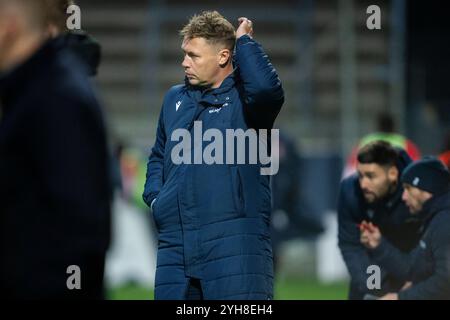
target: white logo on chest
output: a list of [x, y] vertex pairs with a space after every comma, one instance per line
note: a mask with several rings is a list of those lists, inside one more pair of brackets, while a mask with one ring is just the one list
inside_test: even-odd
[[210, 110], [209, 111], [210, 115], [212, 113], [219, 113], [223, 107], [229, 106], [228, 105], [228, 103], [224, 103], [226, 104], [223, 104], [221, 108], [217, 108]]
[[426, 249], [427, 245], [426, 244], [423, 240], [420, 240], [420, 246], [422, 249]]
[[182, 102], [183, 101], [178, 101], [176, 104], [176, 110], [177, 112], [179, 108]]

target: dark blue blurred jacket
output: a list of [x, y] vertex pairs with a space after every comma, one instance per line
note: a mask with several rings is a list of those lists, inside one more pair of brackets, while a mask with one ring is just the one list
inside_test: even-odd
[[[94, 281], [101, 287], [102, 281], [102, 261], [110, 240], [110, 212], [111, 190], [108, 165], [107, 141], [102, 112], [83, 65], [62, 46], [59, 40], [55, 39], [46, 43], [24, 63], [0, 76], [0, 162], [1, 270], [0, 289], [11, 298], [63, 298], [70, 293], [66, 286], [67, 275], [66, 270], [69, 265], [79, 265], [82, 270], [82, 285]], [[95, 272], [82, 268], [86, 264], [97, 266]], [[81, 292], [87, 293], [89, 289], [86, 285]]]

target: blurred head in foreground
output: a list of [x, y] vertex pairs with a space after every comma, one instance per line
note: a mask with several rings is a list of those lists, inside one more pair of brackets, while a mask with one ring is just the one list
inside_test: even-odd
[[46, 40], [46, 17], [44, 0], [0, 0], [0, 72], [3, 72], [23, 62], [37, 50]]

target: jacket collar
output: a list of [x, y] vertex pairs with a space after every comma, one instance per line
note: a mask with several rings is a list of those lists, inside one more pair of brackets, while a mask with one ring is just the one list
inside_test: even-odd
[[386, 207], [386, 208], [390, 209], [402, 200], [401, 199], [403, 191], [403, 187], [401, 185], [400, 181], [399, 181], [397, 186], [396, 189], [393, 194], [389, 195], [385, 200], [384, 203]]
[[445, 193], [440, 195], [434, 196], [430, 199], [424, 203], [422, 210], [418, 215], [421, 220], [426, 224], [432, 219], [435, 214], [441, 211], [445, 210], [450, 211], [450, 190]]
[[223, 106], [223, 104], [231, 102], [229, 95], [226, 94], [235, 86], [236, 81], [235, 70], [224, 79], [219, 88], [212, 89], [206, 87], [194, 86], [190, 84], [187, 78], [185, 78], [185, 87], [189, 96], [190, 96], [200, 104], [204, 106], [212, 106], [219, 107]]
[[8, 111], [7, 109], [12, 103], [15, 98], [19, 96], [19, 91], [23, 91], [30, 78], [35, 74], [39, 73], [39, 70], [48, 66], [54, 56], [52, 53], [57, 49], [56, 43], [50, 40], [43, 44], [28, 60], [8, 71], [0, 75], [0, 99], [2, 108], [6, 109], [5, 112]]
[[71, 53], [78, 58], [85, 70], [88, 76], [94, 76], [97, 74], [97, 70], [100, 63], [101, 55], [101, 48], [99, 43], [91, 36], [83, 31], [79, 31], [75, 32], [68, 32], [64, 33], [58, 37], [54, 40], [60, 48], [68, 48]]

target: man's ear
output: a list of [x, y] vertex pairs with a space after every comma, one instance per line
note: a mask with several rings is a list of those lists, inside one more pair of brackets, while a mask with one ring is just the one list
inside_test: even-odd
[[388, 174], [389, 180], [393, 181], [397, 181], [399, 178], [399, 172], [396, 166], [391, 166], [388, 171]]
[[219, 62], [220, 67], [224, 67], [228, 64], [231, 59], [231, 51], [228, 49], [221, 49], [218, 54], [219, 59], [218, 63]]

